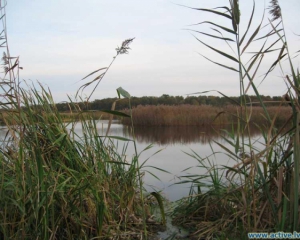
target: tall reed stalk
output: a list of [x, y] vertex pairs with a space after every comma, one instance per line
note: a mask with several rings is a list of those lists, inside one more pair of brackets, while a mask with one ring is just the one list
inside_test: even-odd
[[[20, 89], [20, 101], [23, 106], [19, 111], [16, 106], [5, 110], [10, 113], [6, 120], [6, 125], [8, 129], [7, 142], [1, 148], [1, 180], [2, 178], [0, 204], [2, 209], [0, 231], [2, 238], [7, 239], [31, 239], [35, 238], [50, 239], [64, 239], [100, 237], [104, 239], [111, 237], [118, 239], [126, 235], [128, 239], [137, 238], [143, 235], [143, 223], [144, 202], [140, 200], [139, 187], [140, 172], [137, 168], [135, 161], [127, 163], [123, 156], [117, 153], [115, 145], [110, 141], [106, 143], [99, 136], [97, 129], [96, 122], [88, 116], [81, 114], [81, 109], [76, 110], [81, 117], [79, 122], [73, 122], [66, 125], [62, 120], [49, 93], [41, 86], [39, 91], [34, 87], [28, 90]], [[82, 135], [78, 134], [75, 129], [76, 123], [82, 127]]]
[[[245, 31], [240, 30], [240, 20], [243, 15], [240, 11], [238, 0], [229, 0], [229, 5], [213, 9], [191, 8], [195, 10], [208, 12], [223, 19], [224, 26], [211, 21], [205, 21], [198, 23], [212, 26], [214, 34], [193, 30], [193, 32], [226, 42], [228, 46], [232, 44], [236, 47], [235, 56], [212, 46], [195, 36], [200, 43], [234, 63], [236, 67], [217, 62], [202, 56], [211, 62], [229, 70], [237, 73], [240, 89], [240, 103], [237, 117], [239, 126], [237, 131], [228, 132], [223, 138], [229, 145], [229, 147], [216, 142], [224, 151], [224, 156], [219, 156], [214, 151], [212, 156], [216, 158], [228, 158], [236, 161], [235, 166], [220, 166], [215, 164], [212, 157], [202, 157], [194, 151], [188, 154], [199, 162], [199, 167], [207, 169], [207, 176], [186, 176], [193, 185], [191, 191], [192, 195], [180, 204], [174, 212], [174, 221], [194, 229], [193, 236], [198, 237], [213, 238], [213, 237], [237, 239], [246, 238], [249, 232], [299, 231], [299, 140], [299, 71], [294, 70], [285, 35], [279, 3], [275, 0], [271, 1], [270, 12], [273, 17], [272, 21], [268, 20], [265, 26], [264, 16], [258, 26], [251, 30], [255, 8], [255, 2]], [[288, 75], [284, 77], [287, 84], [287, 94], [282, 101], [288, 101], [292, 109], [291, 116], [279, 128], [274, 125], [275, 119], [281, 114], [278, 109], [276, 114], [271, 117], [260, 95], [257, 85], [257, 73], [265, 56], [274, 53], [278, 53], [269, 69], [265, 72], [263, 80], [268, 76], [271, 71], [285, 59], [289, 61], [292, 81]], [[252, 88], [260, 102], [266, 122], [267, 129], [262, 127], [261, 131], [264, 141], [264, 146], [258, 148], [252, 143], [250, 122], [252, 118], [253, 107], [245, 96], [250, 88]], [[245, 54], [251, 45], [259, 41], [263, 41], [261, 46], [244, 64], [246, 58]], [[261, 29], [269, 26], [269, 32], [261, 35]], [[292, 118], [292, 128], [289, 123]], [[290, 89], [295, 90], [293, 95]]]
[[[131, 161], [126, 160], [124, 152], [119, 153], [112, 137], [98, 135], [97, 122], [90, 114], [85, 114], [88, 108], [88, 100], [84, 109], [70, 98], [69, 108], [76, 121], [65, 123], [62, 115], [58, 112], [50, 90], [45, 88], [40, 84], [30, 86], [19, 82], [19, 58], [10, 57], [8, 46], [3, 58], [5, 74], [0, 83], [1, 91], [1, 99], [0, 104], [2, 117], [7, 131], [5, 138], [1, 140], [0, 153], [0, 239], [147, 239], [147, 232], [151, 225], [157, 225], [151, 221], [149, 201], [144, 199], [141, 167], [138, 163], [138, 153]], [[126, 53], [133, 38], [124, 41], [108, 68], [101, 68], [88, 75], [84, 79], [100, 71], [104, 71], [94, 79], [80, 87], [79, 91], [92, 84], [97, 83], [88, 98], [90, 98], [118, 55]], [[3, 26], [2, 36], [3, 46], [7, 46], [6, 26], [4, 13], [5, 8], [1, 6]], [[108, 109], [107, 114], [122, 116], [128, 115]], [[80, 126], [82, 130], [80, 134], [76, 131], [76, 125]]]

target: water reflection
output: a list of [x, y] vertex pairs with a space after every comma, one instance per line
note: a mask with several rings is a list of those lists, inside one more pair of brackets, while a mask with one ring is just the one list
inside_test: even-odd
[[[138, 142], [149, 143], [154, 143], [159, 145], [180, 144], [187, 144], [196, 143], [207, 144], [214, 140], [220, 141], [221, 137], [219, 134], [226, 135], [226, 131], [231, 132], [232, 130], [232, 125], [214, 126], [208, 126], [181, 126], [159, 127], [135, 127], [134, 131]], [[124, 126], [123, 131], [123, 136], [132, 137], [130, 127]], [[259, 130], [255, 127], [251, 127], [251, 138], [261, 134]]]
[[[231, 125], [215, 127], [205, 126], [200, 127], [190, 126], [162, 127], [135, 127], [136, 143], [138, 153], [142, 153], [139, 158], [141, 164], [147, 160], [142, 170], [151, 172], [151, 174], [146, 173], [144, 177], [145, 187], [148, 191], [153, 191], [152, 185], [154, 189], [163, 191], [163, 195], [167, 197], [169, 200], [174, 201], [188, 195], [190, 184], [172, 185], [181, 180], [177, 177], [190, 173], [191, 174], [204, 175], [207, 171], [200, 167], [198, 162], [194, 159], [185, 153], [191, 153], [191, 149], [204, 158], [211, 155], [213, 149], [217, 154], [211, 159], [216, 164], [231, 166], [237, 164], [225, 154], [218, 153], [223, 152], [222, 148], [213, 142], [213, 140], [221, 142], [229, 149], [234, 151], [230, 145], [220, 139], [220, 132], [225, 133], [221, 130], [225, 128], [228, 132], [232, 132]], [[120, 136], [132, 138], [130, 127], [124, 126], [115, 120], [110, 128], [109, 135], [114, 136]], [[108, 121], [100, 121], [96, 123], [99, 136], [105, 136], [108, 125]], [[129, 160], [134, 156], [135, 150], [133, 142], [129, 142], [126, 154]], [[252, 138], [253, 142], [258, 141], [262, 141], [260, 132], [255, 128], [251, 128]], [[83, 136], [81, 123], [77, 123], [73, 127], [78, 137]], [[2, 128], [0, 131], [0, 144], [3, 140], [8, 128]], [[122, 141], [118, 143], [120, 154], [124, 145], [128, 143]], [[150, 144], [154, 144], [152, 148], [142, 152]], [[157, 170], [157, 168], [164, 169], [171, 174]], [[71, 124], [66, 124], [68, 130], [71, 128]], [[153, 174], [161, 180], [150, 175]], [[188, 168], [189, 170], [182, 172]]]

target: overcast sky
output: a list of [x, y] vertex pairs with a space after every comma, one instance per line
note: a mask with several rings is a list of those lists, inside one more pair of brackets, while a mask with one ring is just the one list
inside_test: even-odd
[[[229, 96], [239, 96], [239, 83], [238, 74], [217, 66], [201, 57], [199, 53], [224, 64], [237, 68], [235, 63], [209, 50], [194, 38], [185, 28], [190, 28], [200, 31], [210, 31], [209, 26], [201, 25], [191, 27], [187, 25], [198, 23], [206, 20], [216, 22], [231, 28], [231, 22], [211, 14], [189, 9], [175, 4], [181, 4], [192, 7], [203, 8], [211, 8], [228, 5], [228, 0], [175, 0], [171, 1], [163, 0], [87, 0], [83, 1], [75, 0], [14, 0], [8, 2], [6, 10], [7, 14], [7, 26], [9, 47], [12, 56], [20, 56], [20, 65], [24, 68], [21, 73], [21, 79], [28, 81], [38, 81], [50, 87], [56, 102], [67, 100], [67, 94], [74, 96], [80, 85], [79, 80], [91, 72], [99, 68], [108, 66], [116, 52], [115, 48], [120, 45], [126, 39], [135, 37], [128, 55], [119, 55], [91, 99], [98, 99], [117, 96], [116, 89], [121, 86], [133, 96], [159, 96], [163, 94], [180, 95], [211, 90], [217, 90]], [[280, 0], [291, 54], [300, 49], [299, 39], [300, 29], [299, 13], [300, 7], [300, 0]], [[287, 91], [278, 67], [259, 87], [260, 93], [266, 95], [282, 95]], [[245, 29], [251, 13], [252, 1], [248, 0], [241, 0], [241, 29]], [[269, 1], [258, 0], [256, 4], [256, 13], [250, 33], [258, 26], [265, 7], [269, 6]], [[234, 55], [228, 46], [220, 40], [212, 40], [208, 37], [195, 34], [201, 40]], [[274, 55], [264, 62], [261, 74], [268, 69], [274, 59]], [[248, 49], [253, 51], [259, 49], [261, 43]], [[294, 59], [295, 67], [299, 67], [299, 58]], [[89, 95], [91, 88], [87, 88], [83, 94]], [[256, 78], [257, 86], [263, 78]]]

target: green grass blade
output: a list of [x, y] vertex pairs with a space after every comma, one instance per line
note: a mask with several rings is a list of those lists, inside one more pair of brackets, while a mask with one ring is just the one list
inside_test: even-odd
[[219, 146], [225, 150], [225, 151], [229, 153], [229, 155], [235, 158], [239, 159], [239, 157], [233, 152], [223, 145], [215, 141], [212, 142], [214, 142]]
[[166, 225], [166, 218], [164, 208], [163, 202], [162, 198], [160, 194], [156, 192], [151, 192], [151, 195], [155, 197], [159, 205], [160, 211], [161, 211], [162, 221], [163, 225]]

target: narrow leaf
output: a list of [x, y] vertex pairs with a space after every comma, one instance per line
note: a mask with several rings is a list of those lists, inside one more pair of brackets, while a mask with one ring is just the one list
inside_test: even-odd
[[230, 67], [227, 66], [213, 61], [203, 55], [199, 53], [197, 53], [209, 61], [215, 64], [228, 69], [234, 71], [239, 72], [237, 69]]
[[124, 141], [132, 141], [134, 140], [130, 139], [118, 136], [97, 136], [101, 138], [103, 137], [113, 139]]
[[262, 81], [264, 81], [264, 80], [271, 71], [275, 68], [279, 61], [280, 62], [282, 59], [283, 58], [288, 54], [286, 52], [284, 55], [280, 56], [279, 57], [271, 66], [265, 75]]
[[232, 11], [227, 7], [225, 6], [221, 7], [217, 7], [212, 9], [224, 9], [229, 13]]
[[165, 215], [163, 202], [162, 198], [160, 194], [156, 192], [152, 192], [151, 195], [155, 197], [159, 205], [160, 211], [161, 211], [162, 221], [163, 225], [166, 225], [166, 219]]
[[238, 156], [226, 147], [225, 146], [221, 144], [216, 141], [212, 141], [214, 142], [223, 149], [227, 152], [232, 156], [236, 158], [240, 158]]
[[[231, 20], [232, 19], [231, 15], [226, 14], [221, 12], [210, 9], [200, 8], [196, 8], [185, 6], [187, 5], [176, 4], [176, 5], [184, 7], [195, 10], [202, 11], [210, 12], [211, 13], [225, 17]], [[221, 7], [219, 8], [223, 8], [225, 7]]]
[[192, 8], [192, 9], [201, 11], [205, 11], [215, 14], [220, 15], [229, 19], [232, 20], [232, 16], [221, 12], [209, 9], [199, 8]]
[[215, 26], [219, 28], [223, 29], [223, 30], [236, 35], [236, 32], [230, 29], [214, 23], [209, 21], [205, 21], [195, 24], [190, 25], [192, 26], [195, 25], [199, 25], [205, 23], [207, 23]]
[[125, 162], [113, 161], [105, 161], [105, 163], [111, 163], [125, 165], [130, 165], [128, 166], [132, 165]]
[[57, 140], [53, 142], [53, 145], [57, 143], [66, 138], [67, 135], [65, 133], [61, 134], [61, 135]]
[[218, 36], [209, 34], [202, 32], [190, 29], [183, 29], [186, 30], [193, 31], [201, 34], [209, 36], [215, 38], [227, 41], [230, 41], [235, 42], [235, 41], [229, 38], [220, 37]]
[[122, 112], [110, 110], [101, 110], [99, 111], [104, 112], [118, 116], [126, 117], [130, 117], [131, 116]]
[[261, 27], [262, 21], [263, 23], [264, 16], [264, 14], [261, 21], [261, 22], [252, 35], [245, 46], [244, 47], [242, 51], [242, 55], [243, 53], [251, 43], [252, 41], [258, 33]]
[[[221, 92], [217, 90], [209, 90], [207, 91], [199, 92], [188, 94], [187, 95], [203, 94], [206, 93], [213, 92], [213, 91], [217, 92], [232, 102], [237, 105], [240, 105], [238, 102], [233, 99], [232, 99], [226, 95]], [[187, 152], [186, 154], [188, 154]]]
[[203, 42], [196, 37], [194, 36], [196, 39], [204, 45], [218, 53], [224, 56], [225, 57], [226, 57], [238, 63], [239, 61], [235, 58], [234, 57], [223, 52], [208, 45]]
[[[108, 134], [112, 123], [113, 117], [113, 115], [111, 114], [109, 118], [108, 127], [107, 126], [106, 137]], [[111, 111], [115, 111], [116, 102], [119, 100], [115, 100], [112, 105], [111, 110]]]
[[255, 10], [255, 1], [253, 1], [253, 7], [250, 19], [247, 27], [246, 31], [240, 41], [239, 45], [240, 47], [243, 42], [250, 28], [252, 21]]
[[265, 115], [267, 118], [270, 123], [271, 121], [268, 111], [266, 109], [265, 105], [262, 100], [261, 97], [261, 96], [258, 91], [255, 85], [251, 79], [251, 78], [244, 65], [242, 65], [243, 68], [247, 75], [248, 79], [249, 80], [256, 95], [260, 103], [260, 104], [263, 108]]
[[94, 71], [83, 78], [80, 80], [83, 80], [92, 75], [99, 71], [106, 69], [108, 68], [106, 67], [102, 68], [99, 69]]
[[[277, 32], [275, 32], [270, 33], [265, 35], [265, 36], [254, 39], [253, 41], [258, 41], [262, 39], [267, 38], [271, 36], [280, 32], [284, 30], [282, 29], [281, 29], [277, 30]], [[282, 35], [283, 38], [285, 35]]]
[[158, 170], [162, 172], [164, 172], [170, 174], [172, 174], [168, 171], [158, 167], [145, 165], [145, 166], [142, 167], [147, 168], [153, 168]]

